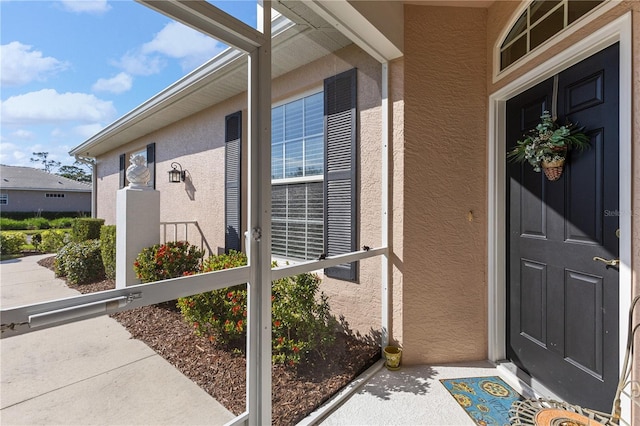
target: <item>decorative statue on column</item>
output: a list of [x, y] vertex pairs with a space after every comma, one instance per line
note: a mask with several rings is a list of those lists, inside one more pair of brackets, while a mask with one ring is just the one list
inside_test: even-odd
[[127, 168], [126, 172], [126, 176], [129, 182], [130, 182], [129, 187], [142, 189], [149, 188], [148, 183], [150, 180], [150, 172], [146, 165], [146, 159], [141, 155], [132, 155], [130, 159], [131, 165]]

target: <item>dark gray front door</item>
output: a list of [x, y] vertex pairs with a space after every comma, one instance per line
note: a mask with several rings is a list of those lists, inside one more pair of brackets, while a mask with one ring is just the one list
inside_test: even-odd
[[[618, 100], [618, 45], [614, 45], [560, 73], [557, 86], [557, 113], [559, 124], [566, 120], [581, 124], [591, 139], [591, 148], [582, 152], [571, 152], [561, 178], [552, 182], [526, 164], [507, 164], [508, 303], [508, 356], [516, 365], [567, 401], [603, 411], [610, 411], [619, 375], [618, 312], [618, 269], [592, 259], [597, 256], [607, 259], [617, 259], [619, 255], [618, 222], [619, 173]], [[554, 81], [552, 77], [507, 102], [507, 143], [510, 149], [526, 130], [535, 127], [543, 110], [552, 111]]]

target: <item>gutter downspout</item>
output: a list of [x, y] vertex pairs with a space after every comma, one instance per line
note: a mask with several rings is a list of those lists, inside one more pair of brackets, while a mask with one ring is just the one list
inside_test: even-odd
[[91, 217], [96, 219], [97, 207], [97, 164], [95, 158], [85, 157], [76, 154], [74, 157], [76, 161], [85, 164], [90, 165], [92, 171], [91, 175], [92, 179], [91, 204]]

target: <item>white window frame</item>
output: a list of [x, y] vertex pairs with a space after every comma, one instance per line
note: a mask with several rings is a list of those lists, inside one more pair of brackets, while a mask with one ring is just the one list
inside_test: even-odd
[[[527, 53], [505, 68], [501, 70], [501, 59], [502, 45], [505, 39], [513, 27], [520, 17], [535, 0], [531, 0], [524, 3], [515, 10], [509, 22], [501, 32], [493, 48], [493, 83], [497, 82], [521, 68], [546, 51], [551, 46], [575, 33], [597, 19], [604, 14], [619, 4], [623, 0], [606, 0], [602, 3], [569, 25], [565, 27], [547, 40], [531, 50], [527, 43]], [[524, 34], [529, 32], [530, 26], [528, 24]], [[569, 0], [564, 0], [559, 4], [563, 4]], [[535, 22], [540, 22], [541, 18]], [[565, 6], [565, 15], [567, 10]], [[515, 38], [513, 42], [519, 38]]]
[[0, 196], [0, 205], [9, 205], [9, 194], [7, 193], [1, 193]]
[[[324, 182], [324, 168], [326, 161], [323, 153], [323, 172], [319, 174], [315, 175], [296, 177], [272, 178], [272, 187], [279, 186], [287, 186], [297, 184], [320, 183]], [[303, 99], [316, 95], [323, 95], [324, 90], [319, 85], [317, 88], [309, 90], [297, 95], [289, 97], [279, 102], [272, 105], [272, 110]], [[278, 253], [279, 254], [272, 255], [275, 260], [282, 260], [298, 262], [309, 260], [307, 259], [292, 257]], [[321, 135], [323, 139], [323, 152], [324, 150], [324, 126]], [[306, 143], [303, 146], [303, 159], [306, 147]], [[324, 221], [322, 217], [320, 223], [324, 228]], [[283, 156], [283, 162], [286, 162], [286, 158]], [[309, 222], [305, 217], [305, 224]], [[283, 143], [285, 143], [287, 139], [283, 139]], [[285, 126], [284, 121], [282, 126]], [[324, 106], [324, 99], [323, 101], [323, 108]], [[322, 115], [324, 118], [324, 113]], [[304, 121], [302, 125], [304, 126]]]

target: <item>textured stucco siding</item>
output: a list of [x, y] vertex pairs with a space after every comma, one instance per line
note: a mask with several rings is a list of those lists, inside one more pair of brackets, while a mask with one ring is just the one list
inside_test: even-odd
[[[381, 75], [381, 65], [356, 46], [351, 45], [335, 53], [289, 73], [273, 82], [272, 91], [274, 101], [292, 98], [298, 94], [322, 87], [324, 79], [350, 69], [357, 68], [357, 101], [359, 134], [358, 139], [358, 151], [359, 155], [358, 174], [359, 193], [358, 206], [358, 247], [365, 245], [372, 247], [380, 246], [382, 221], [380, 213], [381, 199], [381, 97], [380, 93]], [[323, 277], [322, 289], [329, 297], [329, 303], [335, 315], [343, 316], [350, 329], [363, 335], [378, 336], [381, 328], [381, 262], [379, 258], [361, 260], [359, 267], [359, 280], [355, 283]]]
[[405, 194], [404, 190], [405, 162], [405, 145], [404, 124], [405, 120], [404, 93], [404, 59], [402, 58], [390, 63], [390, 75], [391, 127], [392, 131], [390, 141], [391, 145], [390, 149], [391, 153], [390, 164], [391, 169], [390, 196], [391, 207], [390, 212], [392, 220], [389, 237], [390, 249], [390, 277], [389, 306], [390, 314], [389, 323], [390, 340], [392, 344], [398, 344], [403, 341], [403, 311], [404, 259], [403, 232], [405, 219], [404, 214], [404, 206]]
[[[197, 222], [205, 239], [205, 248], [209, 248], [212, 253], [217, 253], [218, 247], [224, 247], [224, 116], [245, 108], [245, 102], [240, 96], [215, 106], [158, 131], [154, 132], [104, 155], [98, 159], [98, 203], [97, 216], [104, 219], [107, 224], [115, 223], [116, 211], [116, 194], [119, 187], [119, 154], [129, 155], [144, 149], [150, 143], [156, 143], [156, 190], [160, 191], [161, 203], [160, 222]], [[168, 183], [168, 172], [173, 161], [180, 163], [187, 172], [185, 182], [177, 183]], [[200, 234], [195, 226], [189, 226], [188, 231], [188, 240], [200, 246]], [[178, 227], [178, 239], [184, 239], [184, 231]], [[173, 229], [169, 228], [167, 237], [171, 239]]]
[[[0, 206], [1, 211], [8, 212], [36, 212], [40, 211], [51, 212], [65, 212], [76, 213], [81, 212], [86, 213], [91, 211], [91, 192], [44, 191], [3, 190], [2, 192], [8, 194], [8, 204]], [[64, 194], [64, 198], [47, 198], [46, 193]]]
[[487, 109], [485, 40], [487, 16], [487, 9], [416, 6], [407, 5], [405, 11], [405, 61], [404, 104], [405, 122], [403, 263], [404, 267], [402, 318], [403, 358], [406, 363], [432, 363], [484, 359], [487, 355], [487, 309], [486, 256], [487, 252], [486, 127]]
[[[246, 170], [246, 140], [247, 132], [246, 95], [243, 94], [130, 143], [98, 158], [98, 203], [97, 216], [105, 219], [107, 223], [114, 223], [116, 213], [115, 198], [119, 177], [119, 154], [129, 154], [144, 149], [148, 143], [156, 142], [156, 188], [161, 194], [161, 222], [197, 220], [212, 251], [224, 246], [224, 116], [239, 110], [243, 110], [243, 170]], [[360, 49], [352, 45], [274, 80], [272, 87], [273, 103], [294, 98], [315, 90], [322, 90], [324, 79], [355, 67], [358, 71], [358, 101], [359, 151], [358, 180], [360, 189], [358, 202], [359, 246], [380, 247], [382, 221], [380, 213], [381, 197], [381, 101], [380, 93], [381, 66]], [[351, 330], [363, 334], [377, 335], [381, 327], [381, 299], [380, 258], [364, 260], [360, 264], [360, 276], [357, 284], [323, 277], [322, 289], [329, 297], [330, 306], [336, 316], [343, 316]], [[187, 171], [187, 183], [169, 184], [167, 174], [172, 161], [178, 161]], [[246, 215], [246, 174], [243, 179], [243, 219]]]

